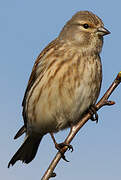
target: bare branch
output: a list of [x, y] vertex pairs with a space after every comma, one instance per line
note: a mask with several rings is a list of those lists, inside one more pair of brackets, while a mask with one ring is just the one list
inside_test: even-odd
[[[121, 80], [121, 71], [120, 71], [115, 79], [109, 88], [104, 95], [96, 105], [96, 111], [97, 111], [102, 107], [107, 105], [110, 106], [116, 103], [113, 101], [108, 101], [108, 99], [117, 86], [120, 84]], [[81, 120], [79, 123], [72, 127], [72, 128], [69, 134], [65, 140], [65, 143], [69, 144], [73, 139], [78, 132], [91, 117], [92, 115], [88, 112]], [[58, 152], [52, 161], [44, 175], [41, 180], [47, 180], [52, 177], [54, 177], [57, 175], [53, 172], [56, 166], [60, 160], [61, 158], [61, 154]], [[66, 147], [64, 147], [63, 150], [64, 154], [66, 152], [68, 148]]]

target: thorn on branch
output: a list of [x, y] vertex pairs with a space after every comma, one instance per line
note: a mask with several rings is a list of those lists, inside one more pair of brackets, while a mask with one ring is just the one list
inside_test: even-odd
[[108, 103], [107, 105], [111, 106], [109, 105], [114, 105], [116, 103], [113, 101], [108, 101]]
[[103, 106], [107, 105], [110, 106], [115, 104], [115, 102], [114, 101], [110, 101], [106, 100], [103, 102]]
[[54, 172], [52, 172], [51, 177], [51, 178], [56, 177], [56, 173]]

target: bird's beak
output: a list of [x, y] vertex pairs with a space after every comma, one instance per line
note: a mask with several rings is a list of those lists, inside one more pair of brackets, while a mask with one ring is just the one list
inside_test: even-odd
[[110, 30], [109, 32], [106, 28], [102, 27], [99, 27], [97, 30], [98, 34], [103, 36], [106, 35], [110, 34]]

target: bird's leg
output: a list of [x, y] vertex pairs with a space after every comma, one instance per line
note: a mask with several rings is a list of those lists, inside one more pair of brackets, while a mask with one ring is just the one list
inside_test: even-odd
[[92, 116], [91, 119], [92, 121], [96, 121], [97, 124], [98, 122], [98, 117], [97, 110], [95, 106], [96, 105], [91, 105], [89, 111], [89, 112]]
[[54, 133], [50, 133], [52, 139], [55, 145], [55, 148], [61, 153], [62, 159], [66, 161], [67, 162], [69, 162], [65, 157], [64, 153], [63, 148], [66, 147], [70, 150], [71, 150], [72, 153], [73, 149], [72, 145], [65, 143], [67, 142], [59, 143], [60, 144], [57, 143], [53, 134]]

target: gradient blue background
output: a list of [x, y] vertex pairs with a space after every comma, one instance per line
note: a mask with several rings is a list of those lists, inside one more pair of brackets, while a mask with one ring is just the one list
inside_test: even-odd
[[[7, 169], [7, 164], [10, 159], [23, 142], [23, 137], [15, 141], [13, 139], [14, 135], [23, 123], [21, 112], [22, 111], [21, 104], [22, 100], [30, 73], [35, 60], [41, 50], [52, 40], [56, 37], [67, 20], [76, 12], [80, 10], [88, 10], [92, 11], [102, 18], [106, 27], [111, 31], [110, 35], [105, 37], [103, 50], [101, 54], [103, 67], [103, 82], [100, 97], [101, 97], [121, 69], [121, 5], [120, 1], [109, 1], [103, 0], [99, 1], [95, 0], [92, 1], [88, 0], [63, 0], [59, 1], [55, 0], [20, 0], [22, 1], [14, 0], [0, 0], [0, 113], [0, 179], [9, 180], [23, 180], [27, 179], [31, 180], [35, 179], [38, 180], [40, 179], [57, 151], [55, 149], [49, 135], [46, 135], [43, 139], [36, 157], [31, 163], [27, 165], [17, 162], [13, 168]], [[73, 180], [73, 179], [94, 180], [108, 180], [106, 179], [115, 180], [121, 180], [121, 92], [121, 86], [119, 86], [112, 95], [110, 99], [116, 101], [116, 106], [102, 108], [99, 112], [99, 122], [97, 125], [90, 121], [84, 126], [72, 142], [74, 149], [74, 153], [67, 152], [66, 155], [70, 162], [71, 163], [66, 163], [62, 159], [55, 170], [58, 176], [54, 179]], [[56, 138], [58, 142], [63, 141], [68, 132], [68, 130], [56, 134]]]

